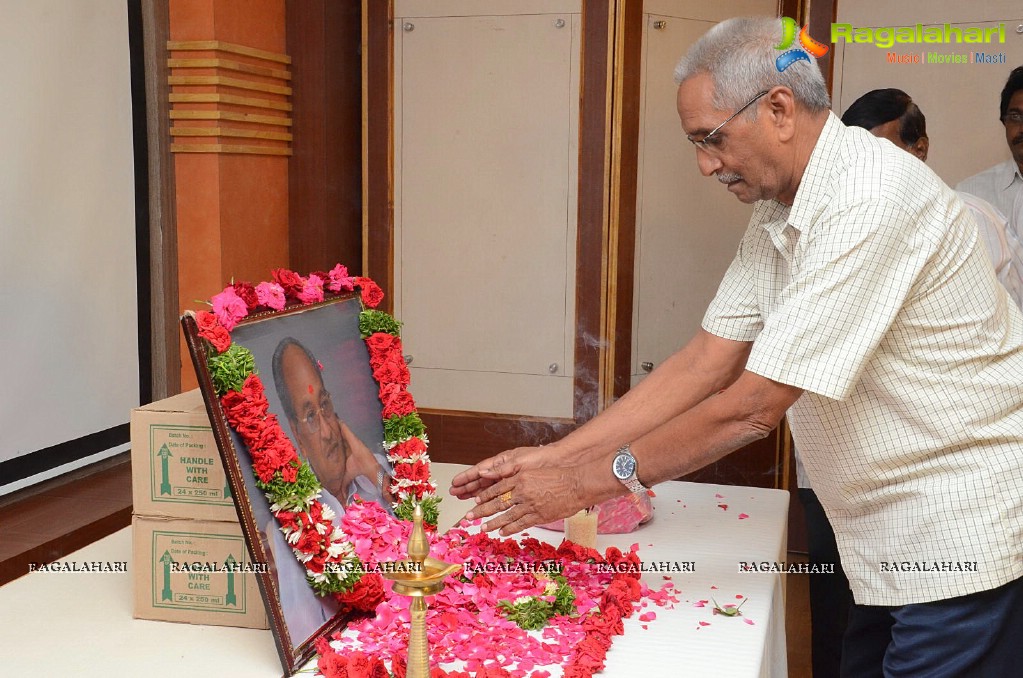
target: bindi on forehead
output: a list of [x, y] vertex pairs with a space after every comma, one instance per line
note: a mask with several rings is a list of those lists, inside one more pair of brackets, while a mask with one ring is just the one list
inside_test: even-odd
[[307, 387], [308, 392], [311, 396], [314, 392], [314, 387], [312, 384], [308, 384]]

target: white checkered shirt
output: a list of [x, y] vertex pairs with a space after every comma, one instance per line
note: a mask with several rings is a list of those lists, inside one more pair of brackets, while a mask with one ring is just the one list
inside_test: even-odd
[[1023, 576], [1023, 317], [998, 283], [973, 223], [959, 198], [916, 158], [860, 129], [847, 129], [832, 113], [816, 145], [791, 208], [772, 200], [758, 203], [738, 251], [702, 323], [707, 331], [728, 339], [753, 342], [747, 370], [806, 390], [788, 414], [802, 459], [836, 533], [842, 561], [858, 604], [899, 605], [944, 599], [991, 589]]

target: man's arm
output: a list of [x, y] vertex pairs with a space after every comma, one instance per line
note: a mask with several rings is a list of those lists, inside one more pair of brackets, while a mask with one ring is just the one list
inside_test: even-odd
[[[776, 382], [747, 371], [724, 392], [707, 399], [652, 430], [632, 443], [632, 452], [637, 457], [639, 479], [648, 486], [695, 471], [737, 449], [764, 437], [775, 428], [785, 412], [802, 394], [801, 389]], [[502, 478], [477, 494], [478, 505], [466, 517], [470, 519], [487, 517], [504, 510], [483, 527], [487, 530], [500, 529], [503, 536], [570, 515], [582, 508], [628, 492], [612, 474], [611, 463], [614, 452], [612, 448], [603, 454], [592, 454], [585, 461], [524, 469]], [[500, 497], [512, 496], [512, 506]]]
[[450, 492], [460, 498], [468, 498], [502, 478], [527, 468], [536, 468], [551, 464], [581, 464], [596, 457], [602, 457], [626, 443], [637, 439], [733, 383], [742, 372], [751, 347], [751, 343], [726, 340], [700, 329], [695, 337], [613, 405], [593, 419], [561, 440], [542, 448], [528, 447], [506, 451], [485, 460], [457, 475], [453, 480]]

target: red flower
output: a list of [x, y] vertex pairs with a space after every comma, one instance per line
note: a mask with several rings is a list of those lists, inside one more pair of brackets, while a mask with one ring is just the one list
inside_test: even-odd
[[199, 336], [207, 340], [218, 354], [222, 353], [230, 348], [231, 343], [231, 338], [229, 333], [222, 325], [217, 324], [211, 329], [207, 331], [200, 331]]
[[400, 338], [394, 335], [383, 332], [376, 332], [365, 339], [366, 346], [370, 354], [370, 366], [376, 367], [383, 363], [392, 354], [402, 355], [402, 347]]
[[410, 414], [415, 411], [415, 404], [411, 395], [402, 385], [394, 383], [385, 383], [380, 385], [379, 396], [382, 406], [382, 418], [386, 419], [394, 415], [403, 416]]
[[384, 597], [383, 581], [379, 574], [365, 574], [359, 579], [351, 590], [345, 593], [336, 594], [337, 599], [343, 606], [353, 610], [369, 612], [374, 610]]
[[299, 465], [295, 462], [294, 462], [284, 464], [280, 469], [282, 478], [286, 483], [293, 483], [297, 481], [297, 476]]
[[220, 324], [216, 316], [212, 313], [208, 311], [200, 311], [195, 314], [196, 323], [200, 334], [211, 330]]
[[496, 546], [495, 552], [500, 555], [510, 558], [515, 558], [519, 557], [521, 553], [521, 549], [518, 543], [513, 539], [506, 539], [500, 541]]
[[301, 276], [295, 272], [284, 268], [277, 268], [272, 271], [273, 280], [279, 284], [283, 288], [286, 297], [294, 301], [299, 301], [299, 295], [305, 286], [305, 282]]
[[231, 341], [228, 331], [221, 325], [215, 314], [207, 311], [199, 311], [195, 316], [199, 336], [210, 342], [210, 343], [218, 353], [222, 353], [230, 347]]
[[250, 312], [259, 306], [259, 303], [255, 288], [252, 284], [245, 282], [237, 282], [232, 285], [237, 296], [241, 298]]
[[390, 450], [390, 454], [403, 459], [409, 459], [415, 455], [424, 453], [428, 450], [426, 445], [419, 437], [413, 437], [405, 441], [396, 445]]
[[593, 635], [589, 635], [580, 642], [576, 648], [576, 652], [571, 663], [575, 666], [589, 671], [591, 674], [603, 669], [606, 655], [606, 648], [602, 647], [601, 643]]
[[404, 463], [396, 464], [394, 468], [394, 477], [400, 479], [405, 479], [420, 482], [429, 480], [429, 468], [427, 464], [421, 460], [413, 463]]
[[593, 633], [609, 637], [613, 635], [620, 635], [624, 633], [624, 624], [621, 616], [615, 609], [610, 609], [603, 613], [589, 616], [584, 620], [583, 625], [584, 630], [588, 633]]
[[323, 649], [318, 641], [317, 646], [320, 656], [317, 662], [317, 667], [320, 673], [326, 678], [349, 678], [348, 668], [348, 660], [340, 655], [327, 645], [326, 638], [320, 638], [327, 647]]
[[371, 364], [374, 378], [380, 385], [385, 384], [392, 383], [407, 387], [410, 381], [410, 375], [409, 370], [403, 356], [399, 353], [391, 351], [380, 361], [375, 365]]
[[392, 657], [392, 671], [394, 675], [394, 678], [406, 678], [406, 673], [407, 669], [405, 656], [400, 653], [395, 653]]
[[531, 537], [521, 538], [520, 542], [523, 552], [528, 553], [538, 560], [545, 561], [556, 560], [558, 556], [557, 550], [550, 544]]
[[371, 661], [370, 667], [368, 673], [368, 678], [391, 678], [391, 675], [388, 671], [384, 662], [379, 658], [374, 657]]
[[565, 539], [559, 546], [557, 550], [558, 555], [573, 561], [582, 562], [591, 561], [599, 563], [604, 561], [602, 557], [595, 549], [585, 547]]
[[489, 667], [483, 666], [476, 670], [474, 678], [511, 678], [511, 674], [505, 669], [498, 667]]
[[355, 651], [348, 657], [349, 663], [348, 670], [350, 675], [353, 677], [363, 678], [369, 674], [370, 664], [370, 657], [362, 652]]
[[355, 285], [359, 287], [363, 303], [369, 308], [376, 308], [383, 299], [385, 294], [375, 282], [368, 278], [364, 277], [355, 277], [354, 281]]

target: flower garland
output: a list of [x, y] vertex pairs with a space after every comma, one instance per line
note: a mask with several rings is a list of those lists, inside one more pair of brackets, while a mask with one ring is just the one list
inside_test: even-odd
[[252, 457], [257, 486], [266, 494], [271, 510], [297, 559], [305, 565], [308, 583], [321, 595], [334, 594], [346, 609], [370, 611], [384, 598], [382, 578], [377, 574], [365, 574], [350, 539], [341, 528], [333, 524], [335, 513], [318, 499], [323, 489], [308, 462], [300, 459], [269, 405], [251, 351], [231, 341], [230, 333], [239, 321], [255, 313], [280, 311], [290, 306], [313, 304], [358, 290], [363, 309], [359, 318], [360, 333], [368, 348], [373, 375], [378, 384], [384, 427], [384, 444], [394, 471], [389, 489], [396, 500], [392, 507], [399, 519], [409, 521], [416, 504], [422, 504], [427, 525], [436, 525], [439, 499], [429, 474], [428, 438], [408, 388], [410, 376], [402, 354], [399, 321], [376, 309], [384, 297], [381, 289], [370, 278], [349, 276], [346, 266], [339, 264], [328, 272], [314, 272], [305, 277], [284, 268], [272, 270], [272, 280], [253, 285], [245, 282], [233, 283], [211, 299], [212, 310], [195, 313], [199, 336], [206, 342], [208, 370], [228, 422], [246, 445]]
[[[602, 553], [565, 541], [557, 548], [534, 538], [498, 539], [483, 533], [470, 533], [467, 528], [480, 525], [478, 521], [470, 525], [463, 523], [442, 534], [431, 535], [431, 555], [448, 561], [464, 563], [462, 575], [451, 579], [444, 591], [431, 598], [426, 620], [432, 658], [440, 664], [462, 663], [464, 670], [450, 672], [436, 666], [431, 669], [431, 678], [505, 677], [510, 678], [549, 678], [543, 666], [560, 665], [565, 677], [582, 678], [601, 670], [613, 637], [624, 632], [623, 620], [631, 616], [643, 598], [663, 607], [678, 601], [669, 580], [656, 593], [640, 582], [641, 572], [637, 544], [625, 554], [613, 546]], [[407, 600], [389, 592], [372, 617], [350, 625], [344, 635], [335, 634], [333, 645], [324, 638], [318, 644], [318, 669], [325, 678], [404, 677], [408, 630]], [[369, 564], [402, 558], [401, 548], [411, 531], [406, 523], [399, 523], [371, 503], [348, 511], [341, 522], [351, 536], [358, 556]], [[546, 617], [541, 631], [528, 632], [502, 607], [501, 602], [540, 599], [553, 603], [559, 599], [550, 585], [563, 579], [573, 598], [570, 606]], [[561, 572], [552, 579], [541, 573], [552, 571], [551, 563]], [[656, 616], [647, 612], [639, 616], [644, 622]]]

